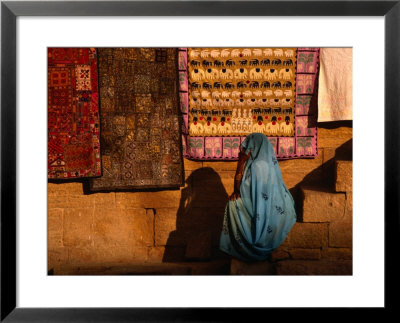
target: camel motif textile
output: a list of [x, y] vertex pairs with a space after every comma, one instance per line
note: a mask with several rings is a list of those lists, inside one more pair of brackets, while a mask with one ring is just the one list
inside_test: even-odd
[[183, 114], [183, 148], [185, 157], [194, 160], [238, 160], [239, 145], [249, 133], [264, 133], [272, 145], [278, 159], [301, 158], [313, 158], [317, 156], [317, 126], [316, 128], [319, 66], [319, 48], [179, 48], [179, 77], [180, 107]]
[[189, 48], [188, 52], [189, 62], [188, 70], [189, 84], [189, 135], [194, 136], [234, 136], [247, 135], [253, 132], [259, 132], [269, 136], [294, 136], [294, 119], [296, 83], [296, 70], [297, 48]]

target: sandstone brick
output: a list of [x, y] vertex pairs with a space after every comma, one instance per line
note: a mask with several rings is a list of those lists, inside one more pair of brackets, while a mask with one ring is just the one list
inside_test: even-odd
[[286, 171], [282, 172], [282, 178], [288, 189], [291, 189], [300, 184], [306, 184], [318, 182], [324, 182], [325, 180], [324, 173], [322, 168], [316, 168], [316, 169], [309, 171], [311, 172], [302, 171], [301, 169], [296, 171]]
[[353, 193], [351, 192], [347, 192], [346, 195], [345, 216], [345, 220], [348, 222], [350, 222], [352, 221], [353, 211]]
[[203, 162], [201, 161], [195, 161], [184, 158], [184, 170], [187, 171], [192, 171], [203, 167]]
[[149, 252], [148, 261], [153, 263], [162, 262], [180, 262], [184, 261], [185, 247], [183, 246], [157, 246], [155, 247], [151, 247], [149, 248]]
[[323, 148], [323, 163], [325, 163], [329, 161], [333, 161], [334, 157], [335, 159], [336, 149], [332, 148]]
[[334, 183], [334, 177], [335, 161], [336, 149], [334, 148], [322, 148], [320, 150], [323, 155], [323, 159], [322, 170], [323, 174], [326, 178], [325, 182], [330, 184], [328, 185], [333, 187]]
[[332, 129], [328, 129], [319, 127], [318, 130], [318, 147], [329, 148], [337, 148], [341, 146], [350, 140], [353, 136], [353, 132], [352, 127], [340, 127]]
[[347, 192], [352, 191], [353, 182], [352, 169], [352, 161], [341, 161], [337, 160], [335, 164], [335, 190], [338, 192]]
[[269, 261], [263, 261], [251, 263], [244, 262], [236, 259], [232, 257], [231, 264], [230, 275], [275, 275], [276, 271], [275, 264]]
[[328, 224], [324, 223], [298, 223], [297, 221], [289, 233], [284, 245], [294, 248], [319, 248], [328, 245]]
[[171, 207], [179, 207], [180, 202], [183, 188], [179, 190], [167, 190], [152, 192], [120, 192], [116, 193], [116, 207], [143, 208], [148, 208]]
[[63, 242], [64, 246], [68, 246], [79, 247], [91, 245], [93, 242], [93, 224], [94, 208], [81, 208], [79, 209], [65, 209], [64, 211]]
[[352, 247], [352, 223], [342, 223], [338, 222], [340, 223], [330, 223], [329, 226], [329, 246], [332, 247]]
[[320, 152], [316, 158], [306, 159], [295, 159], [283, 160], [279, 161], [279, 165], [282, 172], [283, 173], [289, 172], [300, 173], [309, 173], [313, 170], [321, 166], [322, 164], [323, 156]]
[[299, 248], [295, 248], [290, 250], [289, 251], [290, 255], [292, 259], [304, 259], [317, 260], [321, 258], [321, 250], [319, 249], [309, 249]]
[[193, 275], [229, 275], [230, 273], [230, 260], [214, 260], [216, 261], [202, 262], [198, 262], [190, 264], [191, 271], [190, 274]]
[[66, 265], [68, 262], [68, 249], [66, 248], [51, 248], [53, 249], [48, 249], [48, 260], [47, 258], [48, 270], [49, 270], [55, 267], [55, 266]]
[[155, 263], [148, 263], [140, 262], [132, 264], [133, 263], [118, 263], [110, 262], [110, 263], [83, 265], [72, 265], [55, 268], [55, 274], [58, 275], [186, 275], [190, 274], [191, 270], [190, 266], [187, 264]]
[[107, 248], [116, 249], [122, 246], [131, 247], [153, 246], [153, 217], [146, 215], [146, 209], [118, 209], [96, 208], [94, 214], [94, 224], [93, 231], [94, 248]]
[[[172, 245], [176, 245], [183, 244], [182, 237], [177, 236], [176, 232], [177, 224], [177, 218], [178, 208], [157, 208], [155, 216], [155, 246], [162, 246], [167, 244]], [[175, 231], [175, 235], [170, 240], [170, 235]]]
[[94, 206], [95, 195], [85, 195], [81, 194], [83, 195], [49, 195], [48, 198], [48, 208], [80, 208], [78, 209], [87, 208], [93, 208]]
[[192, 233], [188, 239], [186, 247], [185, 258], [189, 260], [207, 260], [211, 258], [212, 237], [211, 232], [207, 231], [199, 231], [199, 232]]
[[191, 181], [191, 176], [193, 172], [192, 170], [185, 170], [185, 184], [189, 184]]
[[302, 187], [302, 192], [304, 197], [303, 206], [302, 222], [326, 222], [343, 221], [344, 217], [345, 199], [345, 194], [339, 193], [334, 193], [322, 191], [322, 188], [318, 188], [321, 190], [306, 188]]
[[99, 193], [93, 194], [94, 200], [94, 206], [97, 208], [116, 208], [115, 198], [115, 194], [114, 192], [111, 192], [107, 193]]
[[334, 259], [332, 260], [337, 259], [352, 260], [352, 249], [350, 248], [324, 248], [322, 251], [322, 256], [323, 258]]
[[57, 196], [65, 195], [63, 196], [70, 195], [82, 195], [83, 193], [83, 184], [79, 182], [75, 182], [69, 183], [61, 182], [59, 183], [48, 183], [48, 194], [51, 195], [59, 195]]
[[63, 209], [49, 209], [48, 212], [48, 249], [54, 249], [58, 248], [63, 247]]
[[272, 251], [271, 257], [271, 261], [275, 262], [279, 260], [288, 259], [290, 256], [287, 250], [282, 248], [283, 247], [278, 247], [273, 253]]
[[68, 260], [69, 264], [76, 265], [87, 265], [92, 264], [92, 265], [108, 263], [119, 263], [123, 262], [127, 263], [138, 262], [144, 262], [148, 260], [148, 247], [138, 247], [120, 246], [117, 248], [106, 248], [104, 249], [87, 247], [89, 248], [70, 248], [68, 256]]
[[194, 173], [191, 190], [192, 204], [197, 207], [224, 207], [228, 200], [229, 195], [233, 192], [234, 178], [235, 172], [231, 171], [221, 171], [217, 173], [209, 168], [203, 168], [202, 172]]
[[334, 261], [322, 260], [282, 260], [277, 263], [276, 268], [278, 275], [352, 275], [352, 261], [346, 260], [338, 260]]
[[236, 172], [237, 166], [237, 161], [207, 161], [203, 162], [203, 167], [208, 167], [218, 172], [221, 171], [232, 171]]

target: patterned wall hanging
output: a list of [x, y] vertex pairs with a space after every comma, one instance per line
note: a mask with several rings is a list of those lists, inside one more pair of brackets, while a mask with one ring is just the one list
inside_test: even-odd
[[55, 179], [67, 179], [71, 178], [101, 176], [99, 129], [97, 69], [97, 58], [96, 49], [90, 48], [48, 48], [48, 178]]
[[240, 144], [249, 133], [258, 132], [266, 134], [274, 147], [279, 159], [298, 158], [312, 158], [317, 156], [317, 137], [316, 118], [317, 86], [319, 63], [319, 48], [179, 48], [180, 107], [184, 117], [183, 139], [184, 155], [188, 159], [199, 160], [215, 159], [220, 160], [237, 160]]
[[100, 94], [101, 111], [102, 177], [90, 180], [90, 187], [91, 191], [119, 189], [154, 188], [163, 188], [178, 187], [183, 184], [183, 165], [179, 122], [178, 67], [177, 49], [169, 48], [98, 48], [99, 64]]

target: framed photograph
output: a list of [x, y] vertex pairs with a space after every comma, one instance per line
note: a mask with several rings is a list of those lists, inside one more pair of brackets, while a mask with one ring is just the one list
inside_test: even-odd
[[[398, 285], [392, 261], [398, 236], [398, 112], [400, 3], [394, 1], [177, 1], [1, 1], [1, 322], [32, 321], [73, 322], [96, 321], [210, 321], [234, 321], [238, 311], [264, 315], [269, 308], [356, 307], [392, 308], [394, 288]], [[244, 251], [237, 228], [228, 223], [241, 212], [229, 209], [228, 197], [238, 200], [240, 190], [234, 186], [250, 133], [264, 133], [273, 156], [268, 167], [281, 166], [282, 196], [293, 195], [297, 214], [285, 234], [272, 254], [260, 256], [261, 244]], [[351, 107], [340, 116], [322, 115], [317, 106], [327, 103], [347, 105], [352, 100]], [[335, 65], [336, 77], [320, 62], [340, 57], [353, 63], [345, 72]], [[335, 77], [350, 89], [350, 97], [321, 97], [336, 86]], [[284, 217], [290, 208], [281, 208], [274, 197], [273, 212]], [[270, 221], [264, 232], [267, 236], [277, 228]], [[266, 206], [271, 193], [260, 192]], [[250, 292], [252, 299], [239, 297]]]

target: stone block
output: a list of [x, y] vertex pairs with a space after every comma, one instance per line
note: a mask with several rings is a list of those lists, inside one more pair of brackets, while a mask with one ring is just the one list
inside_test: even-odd
[[153, 263], [162, 262], [180, 262], [184, 261], [185, 250], [185, 246], [158, 246], [156, 247], [150, 247], [149, 250], [149, 254], [148, 261]]
[[337, 148], [341, 146], [350, 140], [353, 136], [353, 132], [352, 127], [339, 127], [331, 129], [324, 128], [318, 127], [318, 147], [325, 148]]
[[342, 221], [344, 220], [345, 198], [345, 194], [339, 193], [335, 193], [323, 191], [323, 188], [315, 188], [313, 189], [309, 188], [303, 187], [301, 188], [304, 198], [303, 203], [303, 207], [302, 222], [329, 222]]
[[[93, 208], [94, 206], [95, 195], [85, 195], [81, 194], [83, 195], [72, 195], [64, 197], [54, 197], [54, 198], [49, 196], [49, 206], [53, 199], [55, 204], [56, 203], [60, 203], [58, 207], [69, 208], [80, 208], [78, 209], [87, 208]], [[64, 201], [59, 200], [57, 199], [64, 198]]]
[[183, 159], [184, 163], [184, 170], [187, 171], [191, 171], [196, 170], [203, 167], [203, 162], [201, 161], [196, 161], [190, 160], [186, 158]]
[[279, 165], [282, 172], [283, 173], [309, 173], [313, 170], [321, 166], [323, 158], [322, 159], [322, 154], [318, 154], [317, 158], [301, 159], [302, 158], [297, 159], [281, 160], [279, 161]]
[[130, 263], [112, 263], [84, 265], [76, 266], [78, 265], [72, 265], [60, 267], [56, 267], [54, 271], [56, 275], [186, 275], [190, 274], [191, 270], [189, 264], [179, 264], [157, 263], [147, 263], [139, 262], [134, 264]]
[[332, 148], [322, 148], [323, 152], [323, 163], [325, 163], [329, 161], [333, 161], [335, 157], [336, 151], [336, 149]]
[[230, 274], [233, 275], [275, 275], [276, 271], [275, 264], [269, 261], [264, 261], [249, 263], [238, 260], [234, 258], [231, 261], [231, 265]]
[[350, 222], [352, 222], [353, 210], [353, 193], [351, 192], [347, 192], [346, 195], [345, 216], [345, 221]]
[[187, 188], [183, 188], [179, 190], [167, 190], [152, 192], [120, 192], [116, 193], [116, 206], [123, 208], [149, 208], [172, 207], [179, 207], [180, 202], [182, 194], [182, 190]]
[[281, 246], [276, 249], [276, 250], [271, 253], [271, 261], [275, 262], [281, 260], [290, 258], [290, 256], [287, 250]]
[[230, 260], [218, 260], [214, 261], [205, 262], [197, 263], [199, 262], [190, 264], [191, 270], [191, 275], [229, 275], [230, 273]]
[[[176, 231], [177, 227], [177, 218], [178, 208], [157, 208], [155, 216], [155, 224], [154, 228], [155, 232], [154, 234], [155, 240], [155, 246], [165, 246], [168, 242], [168, 245], [180, 245], [184, 244], [182, 237], [178, 235]], [[171, 233], [173, 235], [170, 237]]]
[[317, 260], [321, 258], [321, 249], [310, 249], [298, 248], [294, 248], [289, 250], [289, 253], [292, 259], [304, 259]]
[[218, 173], [209, 168], [203, 168], [202, 172], [194, 174], [191, 189], [191, 204], [196, 207], [206, 207], [210, 208], [215, 207], [225, 207], [229, 196], [233, 192], [234, 178], [235, 172], [231, 171], [219, 171]]
[[54, 249], [58, 248], [63, 247], [63, 209], [49, 209], [48, 212], [48, 249]]
[[231, 171], [236, 172], [237, 166], [237, 161], [207, 161], [203, 162], [203, 167], [209, 167], [218, 172], [221, 171]]
[[277, 263], [276, 268], [278, 275], [352, 275], [352, 261], [346, 260], [338, 260], [334, 261], [322, 260], [282, 260]]
[[328, 224], [324, 223], [298, 223], [297, 221], [289, 233], [285, 242], [284, 245], [288, 247], [295, 248], [319, 248], [328, 245]]
[[195, 232], [188, 237], [187, 242], [185, 256], [186, 260], [207, 260], [211, 258], [212, 238], [211, 232], [207, 231], [198, 231], [200, 232]]
[[351, 161], [344, 161], [336, 160], [335, 167], [335, 188], [336, 192], [350, 192], [352, 191], [353, 181], [353, 175], [352, 168], [353, 162]]
[[339, 223], [330, 223], [329, 226], [329, 247], [352, 247], [352, 224], [351, 222]]
[[322, 249], [322, 258], [325, 258], [333, 260], [338, 259], [348, 260], [352, 260], [352, 249], [350, 248], [326, 248]]
[[68, 249], [66, 248], [54, 248], [50, 249], [49, 247], [48, 252], [48, 260], [47, 258], [48, 270], [49, 270], [55, 267], [55, 266], [66, 265], [68, 262]]
[[94, 214], [94, 248], [108, 248], [115, 249], [122, 246], [131, 247], [136, 247], [153, 246], [153, 217], [146, 213], [146, 209], [118, 209], [96, 208]]
[[120, 246], [117, 248], [70, 248], [68, 260], [69, 264], [76, 265], [96, 265], [108, 263], [119, 263], [123, 262], [127, 263], [138, 262], [146, 262], [148, 259], [148, 247], [138, 247]]
[[51, 195], [63, 196], [72, 195], [83, 195], [83, 184], [79, 182], [75, 182], [69, 183], [59, 182], [61, 183], [48, 183], [48, 194]]
[[94, 208], [82, 208], [78, 209], [72, 208], [74, 209], [65, 209], [64, 212], [63, 240], [63, 246], [82, 247], [92, 245], [93, 241], [93, 230], [94, 212]]
[[94, 207], [99, 208], [116, 208], [115, 199], [115, 194], [114, 192], [111, 192], [107, 193], [99, 193], [93, 194], [94, 200]]

